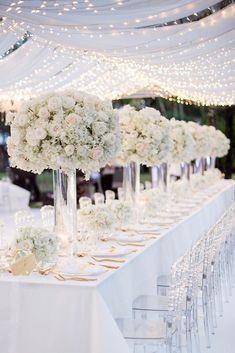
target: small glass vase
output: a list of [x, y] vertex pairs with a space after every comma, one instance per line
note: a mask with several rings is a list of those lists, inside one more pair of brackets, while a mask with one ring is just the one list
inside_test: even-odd
[[[60, 170], [53, 171], [54, 197], [55, 219], [55, 231], [57, 235], [63, 243], [72, 243], [76, 240], [77, 236], [77, 204], [76, 181], [76, 169], [69, 171], [66, 173]], [[70, 251], [73, 252], [72, 248]]]
[[138, 202], [139, 195], [140, 189], [140, 164], [137, 162], [130, 162], [128, 165], [124, 166], [123, 171], [123, 182], [124, 196], [125, 200], [132, 203], [132, 205], [136, 206]]

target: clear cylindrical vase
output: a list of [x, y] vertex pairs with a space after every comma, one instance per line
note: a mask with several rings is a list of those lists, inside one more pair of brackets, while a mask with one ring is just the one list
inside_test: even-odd
[[167, 192], [168, 180], [168, 164], [165, 162], [161, 164], [161, 172], [163, 185], [163, 189], [166, 193]]
[[209, 161], [209, 168], [211, 169], [215, 169], [216, 157], [208, 157]]
[[72, 242], [76, 239], [77, 235], [77, 204], [76, 181], [76, 169], [66, 172], [59, 170], [53, 171], [54, 197], [55, 219], [55, 231], [60, 239], [65, 242]]
[[181, 179], [187, 179], [185, 180], [190, 181], [190, 177], [191, 169], [190, 171], [191, 166], [190, 163], [186, 162], [185, 163], [181, 163], [180, 165], [181, 169]]
[[140, 166], [138, 162], [130, 162], [128, 165], [124, 166], [123, 173], [123, 187], [124, 191], [125, 199], [126, 200], [130, 202], [134, 205], [136, 205], [137, 204], [140, 190]]
[[207, 158], [202, 157], [201, 160], [201, 173], [203, 176], [206, 170], [207, 170], [206, 159]]
[[161, 179], [161, 170], [160, 165], [155, 165], [151, 167], [151, 178], [152, 188], [154, 188], [158, 187]]

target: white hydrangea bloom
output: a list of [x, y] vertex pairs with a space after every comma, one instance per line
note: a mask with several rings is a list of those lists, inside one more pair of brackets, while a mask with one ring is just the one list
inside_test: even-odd
[[37, 261], [49, 261], [55, 255], [57, 251], [58, 239], [56, 235], [43, 228], [27, 227], [23, 227], [19, 229], [19, 233], [15, 240], [15, 248], [21, 250], [32, 252], [35, 256]]

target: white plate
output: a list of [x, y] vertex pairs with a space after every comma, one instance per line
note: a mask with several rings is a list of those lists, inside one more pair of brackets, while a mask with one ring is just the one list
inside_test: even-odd
[[90, 255], [91, 256], [97, 257], [106, 258], [118, 257], [126, 255], [129, 253], [127, 249], [118, 248], [114, 248], [110, 247], [108, 248], [98, 249], [91, 252]]
[[75, 276], [73, 277], [80, 276], [97, 276], [105, 272], [105, 269], [103, 267], [90, 265], [84, 266], [76, 266], [78, 267], [70, 266], [72, 267], [68, 266], [65, 265], [58, 269], [64, 275]]
[[175, 221], [175, 219], [168, 218], [160, 219], [161, 218], [157, 219], [157, 224], [160, 225], [170, 225], [174, 223]]
[[160, 231], [160, 229], [157, 225], [157, 223], [156, 219], [149, 219], [145, 221], [144, 222], [144, 223], [133, 226], [132, 230], [139, 232], [143, 232], [141, 233], [148, 232], [156, 232]]
[[127, 232], [125, 233], [118, 233], [112, 236], [111, 240], [122, 241], [120, 242], [127, 243], [132, 242], [136, 243], [145, 241], [146, 239], [143, 235], [139, 234], [136, 234], [131, 232]]

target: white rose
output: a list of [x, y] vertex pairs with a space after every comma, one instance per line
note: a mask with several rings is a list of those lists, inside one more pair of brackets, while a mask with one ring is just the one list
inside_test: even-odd
[[47, 136], [47, 133], [45, 129], [41, 128], [37, 128], [35, 131], [35, 135], [36, 135], [38, 139], [42, 140], [46, 138], [45, 137]]
[[38, 116], [43, 119], [48, 119], [50, 115], [50, 114], [47, 108], [46, 107], [42, 107], [42, 109], [41, 107], [38, 113]]
[[11, 130], [11, 134], [12, 142], [13, 140], [15, 144], [18, 145], [21, 141], [23, 137], [22, 132], [19, 128], [15, 128]]
[[20, 113], [16, 114], [14, 121], [14, 125], [15, 124], [19, 126], [23, 127], [29, 123], [30, 118], [28, 114], [27, 114]]
[[8, 125], [14, 120], [15, 116], [15, 114], [9, 111], [6, 115], [6, 124]]
[[63, 131], [62, 127], [60, 125], [56, 124], [53, 124], [53, 123], [48, 126], [48, 131], [50, 135], [54, 137], [59, 136], [60, 136]]
[[71, 97], [67, 96], [63, 96], [62, 98], [62, 102], [63, 106], [65, 109], [69, 109], [73, 108], [75, 104], [75, 100]]
[[90, 154], [91, 158], [95, 160], [100, 158], [102, 156], [103, 152], [102, 148], [98, 147], [96, 147], [92, 149]]
[[136, 147], [137, 153], [142, 154], [144, 154], [146, 150], [147, 147], [148, 149], [148, 147], [147, 143], [141, 142], [140, 142], [136, 144]]
[[62, 101], [60, 97], [56, 96], [49, 98], [48, 103], [48, 107], [49, 111], [58, 111], [62, 106]]
[[74, 146], [72, 145], [67, 145], [65, 148], [65, 152], [67, 156], [71, 156], [74, 152]]
[[95, 122], [93, 125], [93, 129], [95, 134], [98, 135], [103, 135], [107, 130], [107, 125], [103, 122]]
[[74, 126], [78, 124], [81, 119], [77, 114], [73, 113], [70, 114], [65, 117], [65, 121], [70, 125], [73, 125]]
[[39, 140], [36, 136], [35, 134], [35, 130], [32, 128], [28, 128], [26, 131], [26, 140], [29, 145], [33, 147], [38, 145]]
[[16, 146], [14, 142], [13, 142], [11, 137], [8, 137], [7, 142], [7, 147], [9, 155], [13, 155], [16, 149]]

